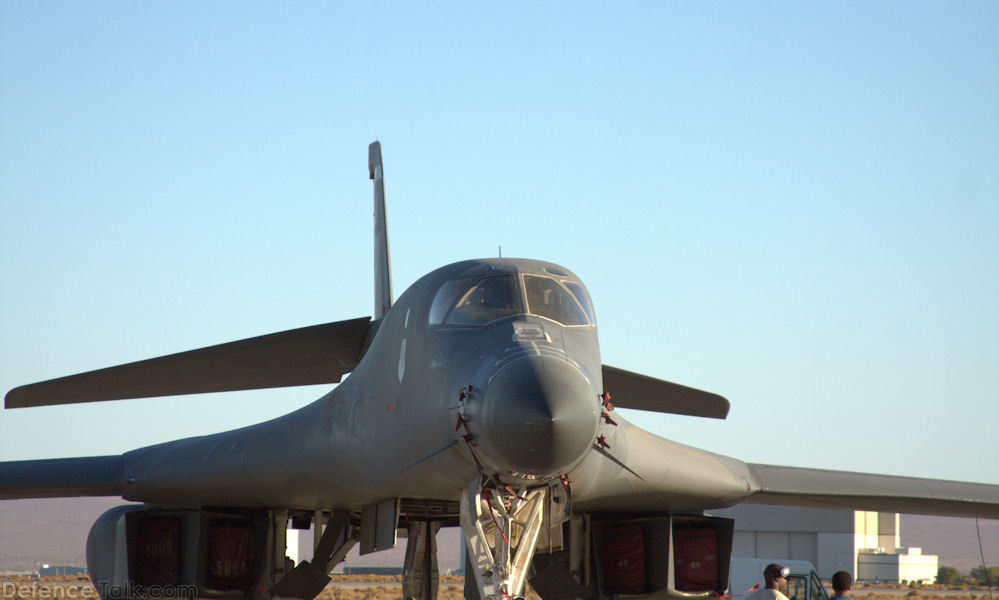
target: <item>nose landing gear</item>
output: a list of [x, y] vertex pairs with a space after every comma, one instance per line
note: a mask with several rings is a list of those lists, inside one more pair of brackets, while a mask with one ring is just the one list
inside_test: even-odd
[[473, 480], [460, 502], [460, 520], [467, 551], [466, 582], [470, 575], [474, 576], [478, 596], [483, 599], [512, 600], [522, 597], [526, 575], [541, 533], [546, 527], [550, 546], [555, 538], [561, 539], [561, 527], [571, 514], [568, 485], [560, 480], [539, 486], [516, 489], [495, 482], [480, 475]]

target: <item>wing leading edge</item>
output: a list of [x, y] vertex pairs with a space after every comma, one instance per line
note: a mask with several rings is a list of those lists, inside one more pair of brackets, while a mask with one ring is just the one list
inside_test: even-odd
[[574, 505], [587, 510], [615, 511], [648, 510], [708, 510], [742, 503], [765, 504], [963, 517], [999, 518], [999, 485], [807, 468], [753, 464], [668, 440], [618, 418], [618, 426], [606, 437], [611, 448], [624, 458], [628, 471], [598, 457], [584, 461], [578, 472], [569, 474], [574, 482]]
[[0, 500], [10, 499], [94, 496], [122, 496], [124, 489], [124, 465], [122, 455], [0, 462]]
[[758, 491], [742, 501], [748, 503], [788, 505], [838, 509], [851, 509], [967, 517], [979, 517], [999, 519], [999, 485], [828, 470], [756, 464], [748, 464], [749, 471], [758, 483]]
[[339, 382], [343, 375], [353, 370], [361, 357], [370, 322], [368, 317], [290, 330], [27, 385], [13, 389], [6, 396], [4, 405], [7, 409], [113, 400], [308, 385]]
[[725, 419], [729, 410], [729, 401], [719, 395], [602, 364], [604, 391], [609, 392], [615, 407], [692, 416]]

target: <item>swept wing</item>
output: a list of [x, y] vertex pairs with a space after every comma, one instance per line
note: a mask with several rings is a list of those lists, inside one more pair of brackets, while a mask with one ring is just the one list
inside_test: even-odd
[[625, 370], [603, 364], [602, 369], [605, 390], [613, 390], [612, 402], [616, 407], [675, 414], [723, 419], [727, 416], [729, 409], [729, 401], [719, 395]]
[[370, 322], [368, 317], [301, 328], [208, 347], [70, 376], [18, 387], [10, 391], [5, 398], [6, 409], [112, 400], [335, 383], [356, 366], [361, 357]]
[[848, 509], [971, 517], [999, 518], [999, 485], [828, 470], [756, 464], [748, 464], [749, 469], [760, 490], [743, 501], [749, 503], [806, 506], [819, 508]]
[[123, 471], [123, 457], [119, 455], [18, 461], [0, 463], [0, 500], [9, 499], [97, 496], [121, 496], [124, 490]]

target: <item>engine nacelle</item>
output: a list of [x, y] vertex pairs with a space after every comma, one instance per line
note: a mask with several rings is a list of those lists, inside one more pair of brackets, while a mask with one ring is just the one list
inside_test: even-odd
[[133, 505], [114, 507], [103, 514], [92, 526], [87, 541], [87, 563], [92, 582], [103, 600], [122, 600], [128, 598], [247, 598], [256, 590], [269, 588], [270, 565], [268, 561], [269, 519], [267, 510], [205, 509], [167, 509]]
[[700, 600], [724, 595], [727, 589], [734, 527], [732, 519], [694, 515], [596, 513], [574, 515], [564, 531], [566, 542], [561, 550], [549, 553], [540, 548], [534, 557], [529, 580], [536, 592], [546, 600], [562, 598], [607, 598]]

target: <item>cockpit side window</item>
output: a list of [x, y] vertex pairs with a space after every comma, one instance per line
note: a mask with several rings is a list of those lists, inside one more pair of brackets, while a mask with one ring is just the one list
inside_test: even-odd
[[551, 319], [564, 325], [572, 326], [588, 324], [586, 313], [568, 290], [554, 280], [546, 277], [525, 275], [524, 279], [529, 313]]
[[572, 293], [585, 311], [590, 323], [596, 323], [596, 321], [592, 303], [586, 290], [581, 284], [570, 281], [563, 281], [563, 283]]
[[469, 285], [469, 280], [465, 279], [458, 279], [445, 282], [438, 290], [433, 300], [428, 316], [428, 323], [431, 325], [439, 325], [444, 322], [445, 317], [457, 298]]
[[483, 324], [503, 317], [523, 313], [520, 297], [513, 275], [501, 275], [484, 278], [480, 280], [461, 297], [451, 310], [446, 320], [447, 324], [465, 324], [472, 325]]

